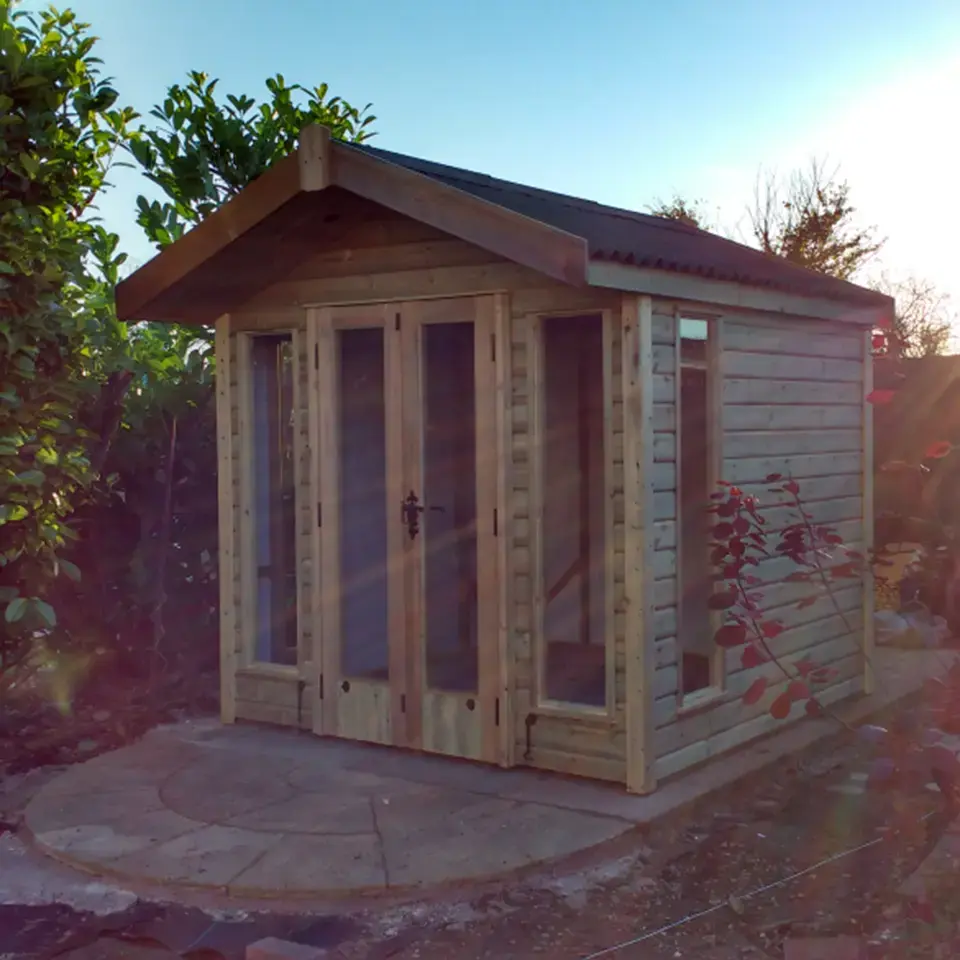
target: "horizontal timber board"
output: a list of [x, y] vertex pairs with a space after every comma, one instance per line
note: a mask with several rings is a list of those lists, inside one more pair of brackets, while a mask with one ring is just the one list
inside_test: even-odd
[[820, 405], [816, 404], [794, 405], [760, 405], [724, 404], [722, 413], [725, 430], [739, 431], [748, 430], [775, 430], [779, 431], [812, 430], [823, 428], [861, 428], [863, 414], [861, 405]]
[[824, 404], [828, 403], [847, 404], [862, 403], [863, 395], [861, 383], [821, 382], [800, 379], [789, 380], [762, 378], [750, 379], [728, 377], [723, 380], [721, 394], [724, 403], [745, 404]]
[[859, 453], [862, 447], [862, 431], [858, 429], [820, 429], [807, 431], [799, 430], [782, 431], [776, 430], [726, 430], [723, 439], [723, 455], [726, 459], [757, 458], [772, 456], [789, 456], [809, 454], [844, 453]]
[[723, 461], [723, 478], [738, 484], [762, 483], [765, 488], [779, 486], [777, 481], [766, 482], [766, 478], [772, 474], [781, 474], [784, 479], [795, 479], [801, 484], [800, 496], [815, 498], [817, 494], [807, 494], [809, 482], [805, 478], [834, 478], [838, 476], [860, 475], [862, 468], [862, 453], [856, 451], [847, 453], [803, 454], [748, 458], [744, 457], [734, 458], [725, 455]]
[[815, 329], [808, 325], [808, 321], [799, 320], [795, 323], [780, 321], [744, 322], [728, 315], [724, 317], [721, 342], [724, 350], [753, 352], [822, 358], [845, 359], [860, 362], [862, 348], [859, 332], [839, 325], [832, 326], [818, 325]]
[[863, 383], [863, 366], [862, 361], [751, 352], [731, 351], [726, 348], [721, 352], [720, 366], [724, 377], [738, 377], [748, 379], [771, 379]]

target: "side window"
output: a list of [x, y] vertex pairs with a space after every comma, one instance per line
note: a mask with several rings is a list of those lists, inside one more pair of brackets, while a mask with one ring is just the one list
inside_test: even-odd
[[255, 661], [287, 665], [297, 664], [297, 608], [294, 455], [294, 414], [293, 391], [295, 355], [291, 333], [251, 336], [250, 357], [252, 384], [252, 482], [255, 552], [256, 616], [252, 657]]
[[710, 359], [715, 335], [712, 320], [681, 317], [678, 321], [677, 463], [678, 567], [678, 647], [681, 697], [720, 685], [720, 663], [713, 640], [712, 618], [708, 605], [712, 584], [712, 568], [710, 562], [710, 516], [708, 508], [715, 479], [716, 439], [713, 428], [712, 379], [714, 375]]
[[544, 318], [540, 326], [541, 393], [538, 429], [541, 445], [539, 480], [542, 516], [540, 555], [539, 664], [541, 701], [597, 710], [609, 708], [607, 638], [609, 632], [607, 554], [614, 547], [609, 540], [606, 496], [605, 355], [609, 350], [605, 316], [599, 315]]

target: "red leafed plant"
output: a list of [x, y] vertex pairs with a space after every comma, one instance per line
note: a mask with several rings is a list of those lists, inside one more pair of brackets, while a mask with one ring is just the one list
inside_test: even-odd
[[[815, 693], [829, 681], [834, 671], [803, 657], [789, 662], [777, 655], [771, 643], [785, 630], [784, 623], [764, 613], [759, 568], [763, 562], [786, 556], [796, 568], [786, 577], [786, 581], [811, 584], [811, 593], [794, 602], [797, 610], [813, 605], [822, 596], [828, 598], [851, 635], [856, 635], [833, 594], [837, 581], [861, 578], [866, 560], [860, 552], [846, 547], [836, 529], [815, 522], [802, 503], [799, 484], [776, 473], [765, 478], [769, 493], [785, 496], [796, 512], [796, 519], [781, 530], [772, 533], [755, 497], [724, 481], [712, 496], [711, 512], [715, 515], [711, 560], [717, 572], [717, 586], [709, 601], [711, 608], [724, 613], [724, 621], [715, 634], [715, 642], [724, 649], [741, 648], [741, 664], [746, 670], [770, 663], [788, 681], [767, 706], [773, 718], [786, 719], [794, 703], [804, 702], [807, 714], [818, 715], [824, 710]], [[759, 675], [741, 697], [747, 706], [761, 702], [772, 683], [770, 677]]]

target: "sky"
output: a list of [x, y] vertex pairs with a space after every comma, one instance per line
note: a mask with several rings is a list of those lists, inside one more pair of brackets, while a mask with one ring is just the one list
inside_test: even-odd
[[[888, 242], [869, 272], [931, 280], [960, 307], [960, 189], [960, 0], [525, 0], [272, 0], [60, 0], [93, 26], [105, 71], [114, 78], [122, 99], [144, 114], [193, 68], [219, 78], [222, 91], [261, 97], [269, 74], [311, 86], [326, 82], [333, 93], [358, 106], [372, 102], [378, 146], [639, 211], [676, 193], [701, 201], [727, 232], [741, 231], [760, 168], [786, 172], [818, 156], [850, 183], [858, 216]], [[153, 254], [134, 223], [135, 196], [148, 191], [134, 171], [119, 171], [100, 211], [137, 265]]]

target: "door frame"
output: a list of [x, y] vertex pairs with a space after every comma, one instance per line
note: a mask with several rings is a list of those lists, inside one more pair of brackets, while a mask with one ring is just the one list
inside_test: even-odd
[[[492, 297], [476, 296], [402, 302], [396, 305], [401, 319], [403, 398], [404, 490], [423, 491], [424, 381], [423, 327], [440, 323], [472, 323], [474, 332], [475, 457], [477, 593], [477, 691], [472, 693], [428, 689], [426, 662], [426, 615], [423, 539], [403, 542], [408, 550], [407, 579], [408, 733], [410, 747], [497, 763], [502, 757], [498, 727], [503, 711], [500, 677], [502, 654], [500, 639], [498, 537], [503, 535], [498, 493], [500, 455], [497, 440], [497, 409], [495, 316]], [[464, 720], [458, 730], [431, 730], [434, 715], [452, 725]]]
[[[418, 490], [422, 467], [422, 326], [434, 322], [470, 322], [474, 323], [477, 467], [478, 691], [481, 743], [473, 759], [511, 765], [512, 738], [506, 619], [506, 485], [506, 440], [502, 418], [508, 344], [502, 336], [506, 329], [504, 295], [483, 295], [306, 308], [306, 344], [313, 357], [309, 370], [310, 469], [317, 513], [312, 535], [314, 648], [308, 663], [314, 733], [425, 749], [424, 718], [426, 699], [422, 560], [418, 559], [420, 541], [408, 541], [400, 522], [391, 523], [407, 490]], [[339, 592], [330, 586], [339, 582], [339, 459], [322, 457], [322, 450], [337, 450], [336, 388], [338, 377], [335, 330], [379, 326], [384, 330], [384, 383], [387, 400], [387, 520], [389, 636], [389, 682], [369, 681], [389, 688], [387, 711], [363, 680], [353, 694], [370, 695], [361, 706], [380, 734], [362, 738], [345, 729], [340, 707]]]
[[[313, 459], [314, 475], [317, 481], [317, 519], [313, 541], [318, 575], [315, 579], [315, 620], [319, 626], [319, 655], [314, 651], [317, 675], [314, 687], [313, 732], [397, 746], [408, 744], [404, 714], [406, 691], [406, 663], [394, 637], [407, 617], [400, 524], [390, 522], [396, 511], [394, 491], [402, 476], [402, 436], [400, 425], [389, 414], [389, 397], [397, 396], [401, 385], [399, 339], [388, 303], [361, 307], [328, 307], [308, 310], [308, 340], [314, 352], [314, 381], [311, 393]], [[382, 328], [384, 336], [384, 372], [386, 467], [386, 522], [388, 637], [388, 679], [344, 678], [341, 671], [339, 582], [340, 574], [339, 455], [325, 457], [325, 451], [339, 451], [337, 334], [339, 330]], [[349, 681], [350, 705], [347, 711], [341, 683]]]

